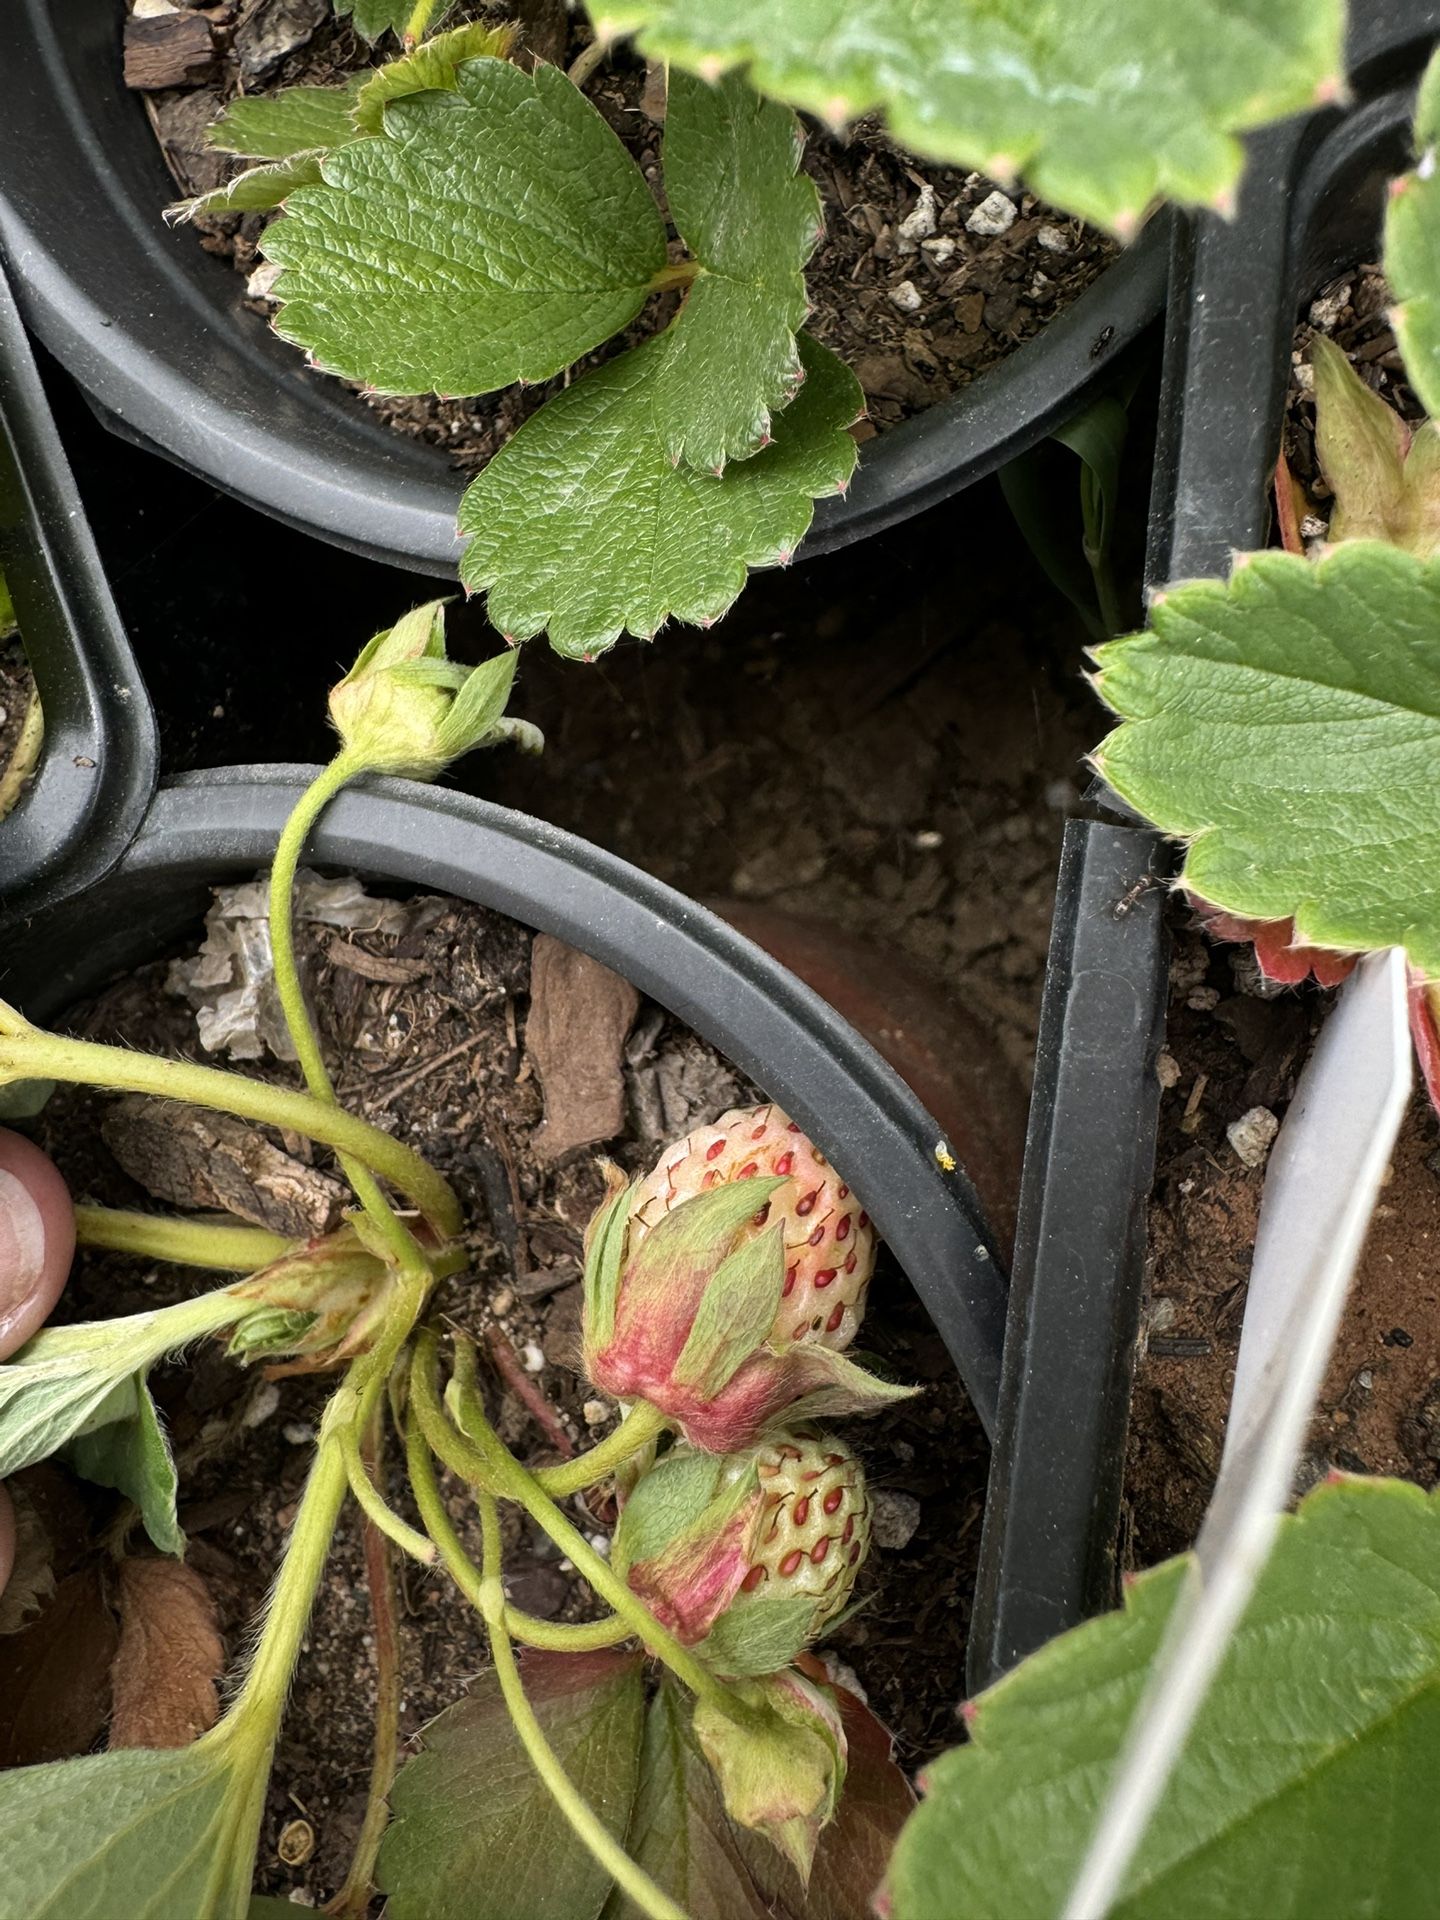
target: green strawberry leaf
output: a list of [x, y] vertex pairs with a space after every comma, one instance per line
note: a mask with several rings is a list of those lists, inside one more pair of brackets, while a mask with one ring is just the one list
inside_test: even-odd
[[129, 1749], [3, 1772], [0, 1783], [0, 1912], [13, 1920], [160, 1920], [247, 1920], [259, 1808], [255, 1769], [269, 1748], [215, 1735], [180, 1750]]
[[296, 188], [318, 184], [322, 178], [321, 165], [324, 155], [322, 149], [299, 153], [246, 170], [219, 188], [167, 207], [166, 218], [173, 223], [188, 221], [199, 215], [233, 211], [239, 212], [264, 211], [281, 205]]
[[426, 92], [388, 104], [384, 134], [342, 146], [325, 159], [322, 184], [297, 191], [265, 236], [265, 251], [284, 268], [272, 291], [283, 304], [276, 329], [330, 371], [396, 393], [474, 394], [554, 375], [625, 326], [637, 313], [666, 258], [664, 228], [643, 176], [600, 114], [559, 70], [542, 63], [529, 75], [501, 59], [481, 58], [459, 68], [454, 92]]
[[1440, 424], [1426, 420], [1413, 434], [1395, 411], [1361, 379], [1342, 350], [1322, 334], [1310, 346], [1315, 398], [1315, 446], [1321, 469], [1334, 497], [1328, 531], [1329, 542], [1373, 537], [1427, 558], [1440, 546]]
[[856, 447], [847, 430], [864, 403], [858, 383], [841, 361], [803, 334], [799, 344], [807, 377], [799, 395], [775, 421], [773, 445], [717, 477], [671, 464], [655, 413], [655, 383], [671, 344], [667, 332], [580, 379], [532, 417], [471, 484], [461, 504], [460, 527], [469, 540], [460, 567], [467, 588], [489, 590], [489, 618], [511, 639], [526, 639], [548, 627], [552, 647], [574, 658], [591, 658], [627, 631], [649, 639], [670, 616], [706, 625], [724, 613], [743, 588], [748, 568], [787, 562], [809, 528], [816, 496], [843, 491], [856, 462]]
[[[1282, 1522], [1276, 1545], [1110, 1914], [1116, 1920], [1233, 1920], [1236, 1915], [1306, 1914], [1341, 1920], [1428, 1913], [1440, 1873], [1440, 1830], [1433, 1818], [1433, 1782], [1440, 1759], [1440, 1498], [1401, 1482], [1355, 1479], [1324, 1485]], [[888, 1881], [892, 1920], [929, 1920], [944, 1912], [984, 1920], [1059, 1913], [1088, 1844], [1114, 1765], [1187, 1567], [1178, 1559], [1141, 1575], [1130, 1587], [1123, 1610], [1087, 1624], [1052, 1642], [978, 1700], [969, 1746], [948, 1753], [927, 1770], [924, 1800], [901, 1836]]]
[[43, 1329], [0, 1368], [0, 1480], [54, 1453], [73, 1440], [117, 1420], [144, 1418], [140, 1403], [149, 1399], [143, 1380], [157, 1358], [237, 1319], [237, 1306], [223, 1289], [168, 1308], [110, 1321]]
[[[914, 1804], [908, 1784], [892, 1757], [890, 1736], [860, 1700], [842, 1690], [837, 1694], [849, 1751], [846, 1779], [836, 1820], [822, 1832], [807, 1889], [769, 1841], [734, 1824], [725, 1813], [718, 1785], [694, 1735], [692, 1704], [679, 1685], [664, 1675], [647, 1714], [639, 1786], [626, 1849], [692, 1920], [873, 1920], [872, 1894], [879, 1883], [894, 1842]], [[603, 1920], [642, 1920], [637, 1908], [617, 1890], [604, 1910]]]
[[[610, 1892], [611, 1877], [579, 1843], [520, 1745], [492, 1672], [476, 1681], [466, 1697], [430, 1723], [421, 1752], [402, 1769], [392, 1794], [393, 1818], [382, 1845], [376, 1876], [391, 1920], [516, 1920], [517, 1915], [544, 1914], [559, 1920], [596, 1920]], [[635, 1794], [644, 1712], [643, 1657], [637, 1653], [549, 1654], [530, 1650], [521, 1664], [525, 1688], [550, 1744], [571, 1780], [614, 1834], [624, 1836]]]
[[[334, 0], [334, 10], [340, 17], [351, 16], [356, 31], [368, 42], [373, 43], [389, 30], [402, 37], [416, 6], [416, 0]], [[432, 29], [448, 10], [448, 3], [435, 8], [435, 17], [429, 24]]]
[[295, 86], [270, 95], [241, 96], [232, 101], [205, 132], [209, 146], [256, 160], [281, 160], [303, 152], [333, 148], [357, 137], [354, 112], [359, 91], [375, 77], [368, 69], [354, 75], [341, 87]]
[[745, 66], [758, 89], [837, 124], [881, 107], [896, 138], [922, 156], [1004, 177], [1019, 171], [1044, 199], [1123, 233], [1131, 230], [1156, 196], [1211, 203], [1229, 201], [1242, 168], [1238, 133], [1335, 95], [1342, 75], [1342, 0], [1204, 0], [1182, 7], [1157, 7], [1148, 0], [1110, 0], [1106, 6], [998, 5], [992, 0], [724, 0], [588, 0], [599, 34], [638, 31], [645, 52], [711, 79], [730, 67]]
[[426, 91], [455, 91], [459, 67], [468, 60], [484, 57], [505, 58], [512, 44], [516, 28], [508, 23], [494, 28], [478, 21], [467, 23], [432, 38], [372, 73], [365, 74], [355, 105], [355, 124], [362, 133], [379, 134], [384, 130], [384, 110], [391, 100]]
[[94, 1415], [91, 1422], [68, 1442], [60, 1453], [75, 1473], [89, 1482], [118, 1490], [137, 1507], [150, 1539], [162, 1552], [183, 1556], [187, 1542], [177, 1518], [178, 1483], [174, 1460], [143, 1372], [121, 1381]]
[[671, 331], [670, 349], [657, 379], [654, 406], [662, 443], [670, 459], [714, 472], [755, 452], [769, 437], [770, 417], [792, 398], [802, 374], [796, 335], [808, 309], [802, 269], [821, 232], [820, 200], [812, 180], [797, 171], [802, 137], [793, 113], [758, 96], [737, 74], [713, 87], [677, 71], [670, 80], [664, 143], [665, 190], [675, 228], [702, 268]]
[[1440, 781], [1440, 561], [1425, 562], [1383, 543], [1358, 541], [1339, 545], [1317, 563], [1274, 551], [1247, 557], [1228, 583], [1202, 582], [1175, 587], [1154, 604], [1151, 631], [1098, 648], [1098, 692], [1124, 721], [1094, 756], [1106, 780], [1137, 810], [1188, 844], [1182, 885], [1227, 912], [1266, 922], [1294, 918], [1297, 943], [1355, 953], [1399, 944], [1427, 977], [1440, 977]]
[[1384, 260], [1386, 274], [1397, 300], [1392, 319], [1408, 377], [1430, 416], [1440, 415], [1440, 181], [1436, 177], [1436, 148], [1440, 135], [1440, 55], [1430, 61], [1419, 92], [1413, 127], [1413, 144], [1420, 161], [1416, 169], [1397, 184], [1388, 204], [1385, 229]]

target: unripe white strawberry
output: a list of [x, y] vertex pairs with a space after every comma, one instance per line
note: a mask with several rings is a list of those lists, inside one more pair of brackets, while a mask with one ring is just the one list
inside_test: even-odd
[[653, 1173], [638, 1186], [631, 1208], [632, 1244], [683, 1201], [733, 1181], [771, 1176], [788, 1180], [757, 1213], [752, 1235], [776, 1221], [782, 1225], [785, 1251], [785, 1287], [770, 1338], [777, 1344], [812, 1341], [838, 1351], [848, 1348], [859, 1326], [876, 1257], [876, 1237], [871, 1222], [847, 1185], [799, 1127], [776, 1105], [732, 1110], [667, 1149]]
[[863, 1472], [856, 1457], [834, 1436], [803, 1426], [778, 1436], [748, 1454], [714, 1458], [678, 1446], [637, 1483], [624, 1508], [614, 1546], [614, 1563], [663, 1624], [723, 1674], [742, 1675], [776, 1672], [816, 1639], [845, 1607], [870, 1541], [870, 1510]]

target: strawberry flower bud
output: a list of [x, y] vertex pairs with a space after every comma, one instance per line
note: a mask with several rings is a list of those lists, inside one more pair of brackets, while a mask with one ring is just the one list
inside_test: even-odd
[[740, 1683], [732, 1690], [742, 1711], [733, 1715], [706, 1701], [697, 1701], [693, 1722], [697, 1739], [716, 1776], [728, 1814], [741, 1825], [762, 1832], [793, 1865], [806, 1886], [821, 1832], [833, 1817], [846, 1776], [847, 1744], [833, 1690], [792, 1669]]
[[[837, 1350], [854, 1335], [875, 1254], [868, 1221], [830, 1170], [818, 1176], [819, 1155], [775, 1108], [735, 1113], [670, 1150], [650, 1179], [611, 1196], [587, 1235], [584, 1342], [587, 1371], [596, 1385], [619, 1398], [645, 1398], [669, 1417], [695, 1446], [714, 1453], [740, 1453], [782, 1420], [873, 1411], [909, 1393], [866, 1374]], [[735, 1150], [743, 1139], [752, 1150], [743, 1161]], [[763, 1152], [774, 1171], [759, 1172]]]
[[752, 1454], [719, 1458], [678, 1445], [640, 1480], [624, 1506], [612, 1551], [613, 1563], [659, 1620], [719, 1673], [736, 1677], [773, 1673], [795, 1659], [844, 1610], [869, 1543], [869, 1505], [862, 1468], [844, 1444], [811, 1428], [780, 1435]]
[[271, 1367], [272, 1377], [335, 1368], [368, 1349], [390, 1303], [394, 1277], [383, 1260], [365, 1245], [353, 1222], [313, 1239], [226, 1291], [237, 1309], [227, 1351], [245, 1361], [285, 1359], [286, 1365]]
[[349, 673], [330, 691], [330, 715], [356, 768], [433, 780], [450, 762], [475, 747], [510, 738], [535, 751], [542, 743], [538, 731], [524, 722], [503, 717], [519, 654], [513, 649], [472, 669], [450, 661], [445, 654], [445, 602], [437, 600], [412, 610], [392, 628], [373, 637]]

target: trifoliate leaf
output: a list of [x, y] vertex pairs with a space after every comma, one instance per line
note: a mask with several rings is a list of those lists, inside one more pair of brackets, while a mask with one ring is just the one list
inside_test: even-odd
[[713, 472], [756, 451], [769, 437], [770, 417], [792, 398], [802, 374], [796, 335], [808, 309], [802, 270], [822, 229], [818, 195], [812, 180], [797, 171], [801, 145], [799, 126], [789, 109], [763, 99], [736, 74], [712, 86], [677, 71], [670, 80], [664, 142], [665, 187], [671, 218], [701, 268], [671, 333], [670, 348], [656, 382], [655, 412], [668, 457]]
[[666, 258], [664, 228], [643, 176], [603, 118], [560, 71], [541, 62], [530, 75], [500, 59], [485, 58], [460, 67], [454, 92], [430, 92], [390, 103], [384, 133], [337, 149], [323, 163], [323, 184], [296, 192], [264, 238], [266, 253], [285, 268], [272, 291], [283, 304], [276, 329], [330, 370], [390, 392], [467, 395], [552, 376], [626, 325], [639, 309]]
[[322, 150], [295, 153], [284, 159], [246, 170], [224, 185], [191, 199], [175, 203], [166, 209], [166, 218], [172, 222], [190, 221], [198, 215], [234, 211], [240, 212], [265, 211], [281, 205], [296, 188], [317, 184], [321, 179]]
[[[351, 17], [357, 34], [372, 44], [388, 31], [392, 31], [398, 36], [402, 35], [416, 9], [416, 0], [334, 0], [334, 9], [337, 15]], [[434, 9], [434, 17], [427, 23], [433, 29], [448, 10], [448, 4], [441, 4]]]
[[717, 476], [671, 465], [656, 418], [655, 383], [670, 347], [664, 333], [578, 381], [534, 414], [470, 486], [461, 504], [460, 527], [470, 540], [460, 565], [466, 586], [489, 589], [489, 617], [509, 638], [526, 639], [548, 627], [552, 646], [571, 657], [586, 658], [609, 647], [624, 630], [649, 639], [669, 617], [706, 624], [724, 613], [743, 588], [748, 568], [785, 562], [808, 531], [815, 497], [842, 491], [854, 467], [857, 447], [846, 431], [864, 405], [859, 384], [843, 363], [804, 334], [799, 339], [807, 377], [796, 400], [775, 420], [773, 445]]
[[247, 1743], [213, 1737], [184, 1749], [120, 1750], [0, 1774], [0, 1914], [8, 1920], [214, 1920], [247, 1920], [260, 1802], [253, 1769], [268, 1753], [255, 1754]]
[[[1110, 1915], [1118, 1920], [1235, 1920], [1235, 1915], [1311, 1915], [1336, 1920], [1427, 1914], [1440, 1872], [1440, 1831], [1432, 1817], [1434, 1770], [1440, 1763], [1440, 1500], [1400, 1482], [1351, 1480], [1320, 1487], [1282, 1525], [1274, 1550]], [[900, 1838], [888, 1882], [892, 1920], [932, 1920], [940, 1913], [992, 1920], [1060, 1913], [1087, 1845], [1122, 1742], [1185, 1571], [1181, 1560], [1140, 1575], [1127, 1593], [1125, 1609], [1071, 1631], [1033, 1656], [978, 1701], [968, 1744], [927, 1767], [925, 1799]]]
[[1202, 582], [1173, 588], [1154, 608], [1152, 631], [1098, 648], [1100, 694], [1125, 720], [1095, 755], [1102, 773], [1131, 806], [1189, 844], [1181, 884], [1223, 911], [1258, 920], [1294, 919], [1298, 944], [1353, 952], [1400, 945], [1426, 977], [1440, 977], [1440, 564], [1423, 561], [1379, 542], [1359, 541], [1339, 546], [1317, 564], [1274, 551], [1249, 557], [1228, 583]]
[[462, 62], [479, 57], [505, 57], [514, 39], [515, 29], [510, 23], [496, 27], [472, 21], [430, 39], [372, 73], [364, 74], [355, 106], [354, 123], [362, 133], [378, 134], [383, 131], [385, 107], [395, 99], [423, 91], [454, 91]]
[[1236, 133], [1332, 96], [1342, 73], [1343, 10], [1339, 0], [1201, 0], [1183, 7], [1157, 7], [1148, 0], [1110, 0], [1105, 6], [999, 5], [990, 0], [698, 0], [589, 0], [599, 33], [637, 31], [646, 52], [709, 78], [742, 64], [759, 90], [837, 123], [882, 107], [899, 142], [932, 159], [1005, 177], [1019, 171], [1040, 196], [1100, 224], [1128, 231], [1156, 196], [1211, 203], [1231, 195], [1243, 164]]
[[[392, 1920], [516, 1920], [523, 1915], [554, 1915], [565, 1920], [593, 1920], [607, 1899], [611, 1880], [576, 1838], [519, 1742], [493, 1673], [482, 1675], [464, 1699], [444, 1712], [424, 1731], [422, 1752], [402, 1768], [391, 1797], [394, 1816], [381, 1850], [376, 1876]], [[617, 1839], [625, 1834], [636, 1787], [644, 1705], [641, 1655], [613, 1652], [561, 1656], [530, 1651], [521, 1663], [524, 1687], [550, 1745], [570, 1778]]]
[[1440, 136], [1440, 56], [1431, 59], [1418, 96], [1413, 128], [1413, 145], [1419, 161], [1415, 170], [1398, 183], [1388, 203], [1384, 248], [1385, 271], [1398, 303], [1392, 316], [1407, 375], [1430, 416], [1440, 415], [1440, 181], [1436, 177], [1436, 149]]
[[280, 160], [302, 152], [333, 148], [359, 136], [353, 115], [360, 90], [377, 77], [367, 68], [338, 87], [295, 86], [270, 95], [241, 96], [232, 101], [205, 133], [209, 146], [252, 159]]

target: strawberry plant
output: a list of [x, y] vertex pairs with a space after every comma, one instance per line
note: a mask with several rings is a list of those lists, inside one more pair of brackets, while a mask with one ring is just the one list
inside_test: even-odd
[[[379, 1888], [393, 1917], [645, 1914], [861, 1915], [911, 1798], [883, 1730], [810, 1651], [848, 1606], [870, 1537], [862, 1462], [828, 1423], [906, 1396], [850, 1360], [875, 1259], [875, 1234], [844, 1178], [775, 1106], [740, 1109], [670, 1147], [646, 1179], [615, 1179], [586, 1236], [583, 1342], [592, 1385], [620, 1399], [620, 1422], [585, 1454], [532, 1472], [504, 1446], [484, 1409], [472, 1347], [431, 1312], [436, 1283], [465, 1268], [464, 1221], [452, 1188], [418, 1153], [339, 1104], [307, 1007], [295, 950], [292, 897], [301, 845], [331, 798], [351, 779], [374, 770], [430, 779], [471, 747], [538, 738], [504, 711], [518, 657], [514, 650], [471, 670], [449, 661], [439, 603], [418, 608], [370, 643], [329, 699], [341, 746], [280, 833], [268, 886], [275, 984], [304, 1089], [43, 1031], [0, 1002], [0, 1088], [63, 1082], [161, 1096], [279, 1128], [334, 1152], [356, 1201], [339, 1228], [306, 1241], [212, 1219], [77, 1208], [79, 1241], [236, 1277], [166, 1307], [38, 1332], [0, 1369], [0, 1478], [47, 1458], [123, 1495], [160, 1555], [184, 1555], [176, 1462], [149, 1383], [155, 1366], [215, 1339], [241, 1364], [338, 1375], [271, 1596], [227, 1711], [189, 1746], [135, 1747], [0, 1772], [0, 1908], [32, 1920], [84, 1911], [165, 1920], [242, 1920], [251, 1912], [252, 1870], [272, 1756], [308, 1617], [344, 1502], [353, 1497], [365, 1517], [377, 1640], [392, 1636], [389, 1551], [450, 1577], [486, 1623], [492, 1666], [427, 1732], [422, 1753], [396, 1777], [398, 1665], [380, 1660], [373, 1779], [349, 1877], [329, 1911], [361, 1917]], [[539, 1619], [512, 1603], [503, 1584], [502, 1508], [517, 1507], [574, 1567], [607, 1611], [583, 1625]], [[613, 1487], [622, 1511], [609, 1558], [567, 1508], [576, 1496]], [[482, 1550], [472, 1559], [453, 1519], [456, 1485], [479, 1511]], [[409, 1511], [400, 1513], [382, 1491], [386, 1449], [404, 1454]]]
[[[879, 105], [918, 153], [1011, 176], [1126, 237], [1158, 196], [1226, 202], [1240, 170], [1238, 131], [1333, 95], [1339, 83], [1340, 4], [1205, 6], [1172, 18], [1141, 6], [1079, 11], [1059, 26], [871, 1], [840, 34], [808, 0], [694, 11], [679, 2], [598, 10], [595, 47], [628, 28], [669, 65], [661, 206], [635, 162], [577, 85], [555, 67], [514, 63], [511, 29], [475, 23], [440, 29], [430, 0], [352, 0], [355, 27], [371, 41], [398, 33], [406, 50], [339, 88], [300, 87], [234, 102], [210, 131], [213, 144], [256, 164], [180, 212], [284, 209], [261, 242], [275, 266], [276, 328], [318, 367], [384, 393], [468, 396], [566, 375], [566, 387], [535, 412], [470, 485], [460, 510], [461, 577], [511, 640], [546, 632], [561, 653], [588, 659], [627, 631], [649, 639], [671, 617], [707, 625], [731, 605], [751, 568], [787, 562], [809, 529], [815, 499], [844, 490], [855, 466], [862, 391], [848, 368], [805, 331], [805, 266], [822, 233], [818, 197], [799, 163], [804, 136], [796, 105], [838, 125]], [[625, 349], [584, 364], [619, 339]]]
[[[1320, 337], [1313, 346], [1317, 454], [1333, 498], [1326, 538], [1305, 549], [1293, 485], [1282, 459], [1276, 492], [1285, 551], [1239, 556], [1228, 582], [1183, 583], [1156, 597], [1149, 631], [1097, 648], [1096, 690], [1123, 722], [1095, 752], [1096, 765], [1124, 799], [1186, 846], [1181, 881], [1217, 935], [1254, 940], [1263, 969], [1274, 979], [1337, 981], [1361, 953], [1400, 946], [1411, 966], [1413, 1031], [1432, 1096], [1440, 1106], [1440, 904], [1431, 855], [1440, 820], [1434, 749], [1440, 738], [1440, 499], [1434, 422], [1412, 430], [1358, 377], [1337, 347]], [[1434, 246], [1437, 59], [1422, 83], [1415, 123], [1418, 167], [1391, 191], [1384, 266], [1401, 300], [1394, 313], [1409, 378], [1422, 398], [1439, 398], [1429, 315], [1440, 310], [1440, 254]]]

